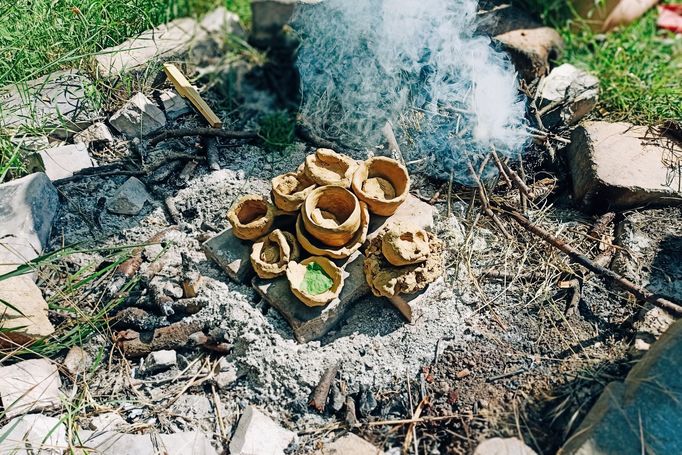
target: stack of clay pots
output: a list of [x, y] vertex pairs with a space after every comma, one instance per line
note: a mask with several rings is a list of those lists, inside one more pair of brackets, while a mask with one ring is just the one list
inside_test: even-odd
[[[315, 153], [308, 156], [296, 172], [285, 173], [272, 179], [272, 204], [263, 197], [251, 195], [243, 196], [227, 214], [235, 236], [241, 239], [255, 241], [250, 260], [260, 278], [272, 278], [286, 274], [293, 293], [305, 304], [311, 306], [326, 305], [339, 295], [343, 286], [343, 270], [330, 260], [346, 259], [366, 242], [371, 214], [391, 216], [405, 200], [409, 191], [410, 180], [406, 168], [395, 160], [378, 156], [361, 162], [328, 149], [318, 149]], [[312, 263], [331, 279], [332, 286], [320, 295], [311, 295], [300, 285]], [[296, 215], [295, 227], [291, 233], [277, 229], [271, 232], [276, 215]], [[312, 256], [299, 262], [302, 250]]]
[[444, 273], [442, 256], [443, 244], [435, 235], [417, 227], [412, 223], [403, 221], [392, 223], [385, 227], [380, 234], [371, 240], [366, 252], [366, 259], [364, 263], [364, 270], [366, 279], [373, 293], [377, 296], [392, 297], [402, 294], [412, 294], [422, 290]]

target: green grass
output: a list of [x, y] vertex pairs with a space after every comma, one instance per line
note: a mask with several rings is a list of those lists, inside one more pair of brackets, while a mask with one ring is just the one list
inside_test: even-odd
[[580, 23], [567, 6], [568, 2], [560, 1], [527, 0], [520, 2], [539, 15], [545, 22], [557, 28], [566, 43], [565, 51], [559, 63], [567, 62], [590, 71], [600, 79], [601, 93], [599, 107], [592, 115], [614, 121], [624, 120], [635, 123], [655, 124], [667, 119], [682, 120], [682, 41], [674, 38], [673, 33], [656, 29], [657, 10], [653, 9], [641, 18], [628, 26], [604, 35], [594, 33]]

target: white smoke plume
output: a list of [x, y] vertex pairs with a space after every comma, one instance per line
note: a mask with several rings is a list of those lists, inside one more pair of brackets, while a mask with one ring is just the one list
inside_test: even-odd
[[425, 168], [444, 179], [450, 176], [463, 183], [469, 183], [467, 165], [469, 159], [475, 165], [494, 148], [500, 154], [513, 157], [522, 149], [527, 137], [524, 126], [525, 105], [518, 93], [515, 74], [506, 55], [492, 48], [488, 37], [476, 35], [476, 0], [323, 0], [320, 4], [300, 6], [291, 23], [302, 39], [297, 58], [302, 98], [301, 113], [319, 134], [358, 147], [371, 147], [381, 141], [380, 130], [386, 121], [391, 121], [409, 144], [410, 158], [427, 158]]

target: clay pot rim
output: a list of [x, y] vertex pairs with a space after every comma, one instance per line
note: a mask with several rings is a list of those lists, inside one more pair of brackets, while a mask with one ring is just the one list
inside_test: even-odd
[[[360, 163], [356, 160], [349, 156], [329, 148], [319, 147], [312, 153], [305, 157], [303, 164], [303, 172], [307, 178], [321, 186], [329, 186], [333, 185], [340, 186], [347, 188], [351, 186], [354, 173], [355, 173]], [[319, 178], [312, 170], [316, 167], [325, 167], [316, 165], [316, 161], [318, 158], [318, 152], [322, 150], [327, 150], [339, 156], [339, 161], [343, 162], [348, 167], [343, 172], [343, 176], [334, 182], [330, 182]]]
[[350, 241], [340, 247], [334, 247], [322, 244], [307, 231], [300, 215], [297, 219], [295, 228], [296, 232], [296, 237], [302, 248], [310, 254], [327, 256], [333, 259], [344, 259], [348, 257], [360, 248], [365, 243], [369, 229], [370, 216], [367, 204], [359, 200], [361, 221], [360, 226], [353, 235]]
[[[301, 190], [293, 193], [284, 193], [277, 190], [280, 181], [289, 176], [293, 177], [301, 184], [305, 184], [301, 177], [302, 177], [301, 172], [288, 172], [276, 176], [271, 179], [271, 192], [274, 205], [281, 210], [289, 213], [296, 212], [305, 201], [308, 195], [317, 187], [316, 183], [312, 182], [307, 186]], [[289, 210], [292, 206], [293, 208]]]
[[[237, 199], [227, 212], [227, 217], [232, 227], [233, 231], [238, 238], [245, 240], [253, 240], [266, 235], [272, 226], [276, 213], [274, 206], [270, 203], [268, 199], [263, 196], [252, 194], [247, 194]], [[248, 202], [255, 202], [264, 204], [266, 210], [264, 214], [245, 224], [241, 222], [236, 209], [241, 205]], [[244, 231], [254, 231], [255, 233], [251, 232], [247, 235], [244, 235]]]
[[[316, 188], [309, 193], [306, 198], [301, 207], [301, 214], [303, 215], [306, 225], [312, 225], [317, 230], [328, 235], [336, 235], [345, 232], [349, 232], [355, 223], [354, 219], [359, 215], [360, 207], [360, 201], [354, 193], [348, 189], [337, 185], [324, 185]], [[348, 195], [352, 198], [355, 203], [353, 210], [344, 222], [333, 228], [328, 228], [315, 223], [310, 216], [315, 207], [309, 207], [313, 200], [315, 195], [328, 191], [337, 192]], [[356, 228], [351, 232], [354, 232], [358, 229]]]
[[[267, 279], [277, 277], [285, 273], [288, 262], [292, 260], [298, 260], [299, 253], [298, 249], [297, 240], [294, 234], [280, 229], [276, 229], [259, 238], [253, 243], [250, 258], [253, 267], [256, 273], [260, 278]], [[288, 258], [280, 256], [280, 260], [274, 264], [260, 260], [260, 255], [265, 244], [272, 235], [281, 235], [289, 250]], [[280, 250], [284, 249], [280, 243]]]
[[[286, 274], [291, 290], [298, 299], [307, 306], [314, 307], [326, 306], [338, 297], [344, 286], [344, 282], [343, 269], [328, 258], [323, 256], [311, 256], [299, 262], [290, 261], [287, 267]], [[299, 287], [300, 283], [293, 284], [292, 279], [292, 270], [291, 265], [292, 263], [305, 268], [312, 262], [318, 262], [332, 280], [332, 287], [323, 293], [316, 295], [309, 295], [302, 292]], [[332, 269], [335, 273], [329, 273], [328, 268]]]
[[[376, 202], [388, 204], [394, 203], [398, 203], [404, 200], [409, 192], [410, 184], [410, 178], [407, 169], [398, 161], [391, 158], [380, 156], [372, 157], [360, 163], [352, 178], [352, 189], [357, 194], [361, 194], [363, 199], [367, 199]], [[368, 179], [371, 165], [376, 161], [382, 161], [396, 166], [404, 175], [406, 183], [404, 191], [393, 198], [389, 199], [385, 199], [370, 195], [362, 190], [362, 183]], [[392, 182], [389, 183], [396, 189]]]

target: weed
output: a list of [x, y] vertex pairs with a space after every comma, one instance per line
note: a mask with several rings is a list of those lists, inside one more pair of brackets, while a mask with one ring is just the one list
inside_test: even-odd
[[284, 152], [293, 142], [294, 138], [295, 120], [292, 114], [284, 111], [279, 111], [263, 116], [261, 120], [259, 133], [265, 144], [268, 149], [279, 152]]

